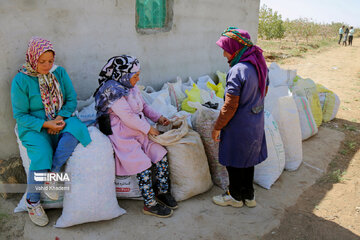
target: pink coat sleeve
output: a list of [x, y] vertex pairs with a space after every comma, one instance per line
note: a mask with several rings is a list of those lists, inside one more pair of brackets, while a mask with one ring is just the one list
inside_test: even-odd
[[145, 119], [140, 119], [139, 115], [134, 112], [128, 103], [125, 97], [121, 97], [121, 98], [114, 102], [114, 103], [111, 108], [113, 112], [117, 115], [126, 126], [135, 130], [139, 130], [145, 134], [149, 134], [148, 133], [150, 129], [150, 125]]
[[157, 122], [162, 115], [157, 112], [154, 110], [147, 104], [146, 103], [142, 97], [141, 96], [141, 100], [143, 105], [143, 112], [146, 117], [148, 117], [151, 121], [156, 122]]

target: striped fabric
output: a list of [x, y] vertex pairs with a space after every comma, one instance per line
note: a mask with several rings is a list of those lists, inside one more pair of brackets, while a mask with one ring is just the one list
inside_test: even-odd
[[29, 42], [28, 47], [28, 49], [26, 55], [26, 62], [30, 63], [31, 67], [35, 70], [37, 69], [37, 65], [40, 55], [49, 50], [53, 51], [55, 57], [55, 52], [53, 46], [50, 41], [47, 40], [40, 37], [32, 37]]

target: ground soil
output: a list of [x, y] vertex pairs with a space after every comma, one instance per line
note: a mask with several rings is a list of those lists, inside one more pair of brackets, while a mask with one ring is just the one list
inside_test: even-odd
[[326, 174], [302, 194], [295, 205], [286, 209], [279, 228], [274, 229], [262, 238], [263, 240], [272, 239], [342, 239], [360, 239], [360, 146], [360, 43], [345, 47], [336, 45], [323, 51], [308, 53], [303, 58], [291, 58], [283, 61], [280, 67], [290, 69], [297, 69], [297, 74], [304, 78], [310, 78], [335, 92], [341, 98], [341, 104], [336, 119], [323, 126], [339, 130], [345, 133], [345, 139], [342, 143], [339, 151], [330, 164]]

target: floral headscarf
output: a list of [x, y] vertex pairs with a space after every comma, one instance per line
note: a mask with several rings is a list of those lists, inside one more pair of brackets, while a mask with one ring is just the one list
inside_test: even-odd
[[220, 39], [215, 43], [220, 47], [232, 55], [232, 56], [229, 62], [231, 68], [235, 65], [240, 62], [249, 62], [254, 65], [257, 71], [258, 77], [258, 83], [259, 87], [262, 97], [266, 96], [265, 95], [265, 89], [267, 74], [267, 66], [263, 54], [262, 55], [263, 50], [259, 47], [255, 45], [251, 42], [249, 33], [247, 31], [239, 29], [233, 27], [229, 27], [222, 33]]
[[121, 55], [110, 58], [101, 71], [98, 78], [99, 86], [94, 93], [97, 115], [99, 117], [104, 114], [106, 114], [108, 110], [116, 100], [120, 98], [129, 94], [129, 89], [133, 88], [130, 82], [131, 77], [137, 73], [140, 69], [140, 64], [138, 60], [134, 57], [126, 55]]
[[42, 102], [44, 106], [45, 112], [47, 119], [51, 120], [55, 119], [56, 115], [60, 110], [63, 104], [63, 95], [61, 91], [60, 85], [54, 74], [50, 72], [46, 74], [41, 74], [37, 72], [38, 58], [44, 53], [48, 51], [52, 51], [55, 58], [55, 52], [53, 46], [50, 41], [39, 37], [32, 37], [29, 42], [28, 47], [26, 54], [26, 62], [19, 71], [29, 76], [38, 77], [39, 86], [41, 95]]

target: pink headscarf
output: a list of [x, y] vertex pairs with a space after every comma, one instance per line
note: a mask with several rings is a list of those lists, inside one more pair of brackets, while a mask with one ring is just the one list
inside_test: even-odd
[[[229, 62], [232, 66], [239, 62], [249, 62], [254, 65], [257, 71], [258, 77], [258, 82], [259, 88], [261, 92], [262, 97], [266, 96], [265, 95], [265, 89], [267, 74], [267, 66], [263, 54], [262, 55], [263, 50], [259, 47], [252, 44], [250, 40], [251, 38], [248, 32], [244, 30], [232, 28], [228, 28], [224, 32], [220, 38], [216, 43], [220, 47], [224, 50], [232, 55], [232, 58]], [[238, 54], [241, 54], [239, 59], [236, 63], [231, 62], [238, 57]], [[239, 34], [242, 38], [235, 36]]]

